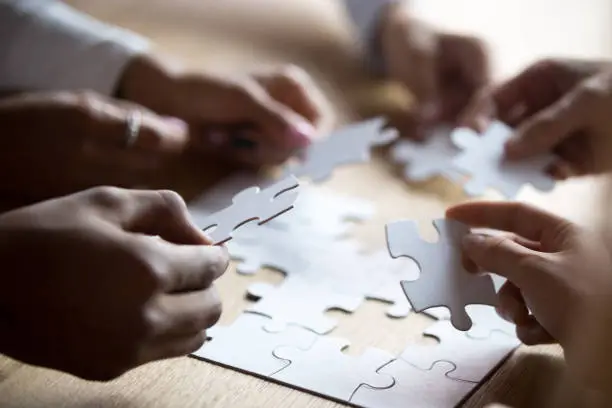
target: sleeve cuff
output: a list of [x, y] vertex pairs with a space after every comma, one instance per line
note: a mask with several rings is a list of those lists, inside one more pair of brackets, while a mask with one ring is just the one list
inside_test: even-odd
[[8, 24], [7, 34], [10, 41], [4, 50], [0, 49], [0, 56], [3, 60], [3, 66], [0, 70], [0, 90], [67, 90], [86, 89], [109, 95], [113, 93], [127, 64], [134, 56], [149, 51], [150, 45], [146, 39], [126, 30], [104, 24], [60, 2], [52, 1], [20, 0], [13, 2], [9, 1], [9, 16], [2, 10], [0, 21], [6, 20]]
[[376, 40], [376, 34], [380, 18], [381, 11], [389, 5], [399, 2], [399, 0], [345, 0], [346, 6], [349, 14], [355, 25], [367, 66], [374, 72], [383, 75], [385, 70], [380, 44]]

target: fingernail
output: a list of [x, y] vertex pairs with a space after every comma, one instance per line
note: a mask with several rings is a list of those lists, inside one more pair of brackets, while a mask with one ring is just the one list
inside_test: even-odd
[[187, 123], [183, 120], [175, 117], [164, 117], [164, 121], [170, 126], [175, 128], [177, 132], [185, 133], [187, 132], [189, 127]]
[[484, 236], [480, 234], [468, 234], [463, 238], [462, 242], [464, 249], [468, 250], [480, 247], [485, 240]]
[[298, 148], [302, 148], [310, 145], [311, 141], [315, 134], [315, 129], [310, 123], [306, 122], [301, 122], [290, 129], [289, 133], [289, 137], [291, 140]]

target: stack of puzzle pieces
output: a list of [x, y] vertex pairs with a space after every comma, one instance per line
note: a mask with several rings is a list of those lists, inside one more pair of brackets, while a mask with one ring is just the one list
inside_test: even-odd
[[[370, 202], [308, 185], [298, 185], [296, 177], [307, 177], [316, 182], [326, 180], [337, 165], [368, 160], [371, 146], [389, 143], [395, 139], [393, 132], [383, 129], [381, 118], [346, 127], [310, 149], [304, 164], [289, 168], [279, 180], [268, 180], [252, 175], [238, 175], [222, 183], [190, 206], [194, 221], [218, 243], [226, 244], [240, 274], [254, 275], [263, 268], [279, 269], [286, 277], [279, 286], [262, 283], [252, 284], [245, 295], [257, 300], [228, 327], [216, 326], [208, 331], [209, 341], [193, 356], [338, 401], [369, 408], [416, 407], [452, 407], [464, 400], [477, 386], [519, 343], [514, 334], [514, 326], [500, 319], [494, 311], [495, 292], [503, 282], [493, 275], [470, 275], [461, 269], [458, 243], [470, 228], [448, 220], [434, 220], [440, 238], [434, 243], [423, 242], [414, 221], [396, 221], [386, 226], [388, 249], [370, 253], [349, 235], [351, 223], [368, 221], [376, 211]], [[389, 303], [387, 316], [403, 320], [413, 311], [422, 311], [435, 320], [422, 334], [439, 340], [435, 346], [409, 343], [398, 356], [372, 347], [356, 358], [343, 353], [350, 343], [333, 335], [338, 322], [324, 314], [332, 309], [354, 312], [367, 298]], [[440, 165], [435, 173], [454, 177], [457, 173], [452, 165]], [[393, 147], [396, 158], [411, 149], [402, 141]], [[468, 187], [473, 193], [485, 184], [478, 180]], [[476, 142], [468, 136], [460, 136], [466, 146]], [[511, 195], [517, 183], [503, 184]], [[411, 155], [411, 169], [418, 167], [419, 160]], [[523, 167], [516, 173], [533, 171]], [[422, 155], [429, 164], [431, 155]], [[485, 154], [475, 156], [481, 161]], [[431, 143], [441, 143], [435, 137]]]

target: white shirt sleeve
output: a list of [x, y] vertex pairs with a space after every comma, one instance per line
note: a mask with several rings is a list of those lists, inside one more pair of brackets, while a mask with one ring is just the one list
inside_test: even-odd
[[67, 90], [86, 89], [109, 95], [114, 92], [122, 73], [130, 59], [135, 55], [147, 51], [150, 45], [147, 40], [131, 32], [104, 24], [56, 0], [0, 0], [0, 91], [45, 90]]
[[355, 25], [360, 42], [362, 46], [366, 61], [371, 68], [379, 73], [383, 72], [383, 62], [380, 47], [375, 41], [375, 35], [380, 18], [380, 14], [382, 9], [390, 4], [398, 2], [400, 0], [343, 0], [346, 6], [347, 10]]

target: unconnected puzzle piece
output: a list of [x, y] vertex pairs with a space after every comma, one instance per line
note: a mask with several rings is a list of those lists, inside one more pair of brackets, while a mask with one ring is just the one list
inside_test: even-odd
[[194, 222], [206, 232], [214, 226], [214, 230], [208, 234], [215, 244], [221, 244], [231, 239], [233, 231], [248, 222], [257, 220], [260, 225], [284, 213], [292, 208], [298, 196], [297, 190], [298, 182], [294, 177], [287, 177], [262, 190], [258, 187], [252, 187], [242, 191], [233, 197], [233, 204], [216, 213], [200, 219], [194, 217]]
[[415, 141], [407, 139], [398, 141], [391, 149], [392, 158], [396, 162], [404, 165], [404, 177], [408, 180], [418, 182], [424, 181], [436, 176], [444, 176], [452, 181], [457, 181], [461, 179], [461, 175], [452, 167], [452, 160], [460, 151], [452, 142], [450, 136], [450, 129], [444, 128], [440, 128], [435, 131], [423, 141]]
[[296, 276], [289, 276], [277, 287], [259, 282], [248, 287], [249, 296], [261, 299], [246, 310], [250, 313], [255, 313], [266, 316], [272, 319], [271, 323], [265, 326], [268, 330], [278, 331], [290, 324], [294, 324], [321, 334], [329, 333], [336, 325], [336, 321], [325, 316], [325, 312], [331, 309], [338, 309], [348, 312], [354, 312], [363, 301], [363, 296], [338, 292], [323, 284], [317, 284]]
[[326, 337], [319, 337], [309, 350], [303, 350], [293, 347], [280, 347], [274, 350], [274, 356], [291, 363], [271, 377], [277, 380], [286, 383], [303, 390], [312, 391], [320, 395], [342, 401], [349, 401], [355, 391], [363, 384], [375, 389], [380, 389], [392, 387], [394, 383], [393, 377], [383, 373], [377, 373], [377, 369], [393, 360], [393, 356], [385, 351], [372, 348], [368, 349], [360, 357], [353, 357], [345, 354], [341, 351], [349, 346], [349, 342], [342, 339]]
[[384, 118], [378, 117], [365, 121], [349, 125], [332, 133], [326, 138], [311, 145], [304, 151], [301, 163], [288, 166], [284, 174], [310, 178], [314, 182], [321, 182], [330, 177], [335, 167], [340, 165], [368, 161], [370, 157], [370, 150], [372, 146], [383, 145], [391, 142], [397, 138], [398, 134], [396, 130], [384, 128], [385, 124]]
[[472, 322], [464, 307], [471, 304], [497, 305], [497, 299], [492, 280], [489, 275], [477, 275], [469, 273], [463, 268], [461, 260], [461, 240], [469, 231], [468, 226], [453, 220], [435, 220], [433, 223], [439, 234], [438, 242], [432, 243], [421, 240], [416, 222], [410, 221], [399, 221], [387, 224], [386, 228], [387, 242], [390, 255], [395, 258], [402, 256], [411, 258], [419, 265], [420, 275], [416, 281], [401, 281], [402, 288], [414, 310], [419, 313], [433, 307], [444, 306], [450, 310], [452, 323], [457, 329], [465, 331], [470, 329]]
[[454, 143], [464, 151], [453, 160], [453, 165], [457, 170], [470, 176], [470, 180], [464, 185], [464, 189], [467, 194], [473, 196], [481, 195], [489, 187], [495, 188], [507, 198], [512, 199], [516, 196], [523, 185], [530, 184], [542, 191], [550, 191], [554, 186], [554, 180], [545, 172], [546, 168], [554, 162], [554, 156], [550, 154], [525, 159], [518, 161], [509, 161], [504, 159], [504, 144], [511, 137], [513, 130], [501, 122], [497, 121], [492, 124], [483, 135], [479, 135], [469, 128], [459, 128], [454, 131], [451, 136]]
[[295, 326], [289, 326], [283, 331], [274, 332], [268, 331], [263, 327], [270, 321], [266, 317], [254, 314], [241, 314], [232, 325], [226, 327], [220, 326], [215, 326], [208, 330], [207, 334], [211, 339], [204, 344], [201, 348], [192, 354], [193, 356], [225, 366], [232, 367], [251, 373], [264, 376], [269, 376], [284, 368], [288, 363], [274, 357], [273, 352], [278, 346], [289, 345], [302, 349], [306, 349], [313, 345], [317, 337], [314, 332]]
[[453, 380], [445, 375], [456, 369], [452, 363], [441, 361], [437, 362], [424, 371], [401, 359], [397, 359], [379, 369], [377, 373], [388, 375], [395, 379], [395, 383], [392, 387], [384, 389], [375, 389], [366, 385], [360, 385], [349, 402], [362, 407], [373, 408], [447, 408], [457, 406], [478, 384], [473, 382]]
[[425, 345], [413, 344], [408, 346], [399, 357], [421, 369], [426, 370], [439, 361], [453, 362], [455, 369], [446, 373], [447, 377], [466, 381], [479, 382], [504, 358], [521, 343], [518, 339], [499, 332], [494, 332], [485, 339], [473, 339], [466, 333], [458, 331], [453, 327], [449, 321], [438, 321], [425, 330], [424, 334], [437, 338], [440, 343], [436, 345]]

